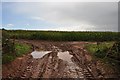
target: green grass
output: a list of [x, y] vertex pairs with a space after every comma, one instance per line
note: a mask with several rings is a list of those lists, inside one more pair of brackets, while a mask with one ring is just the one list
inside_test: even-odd
[[113, 42], [101, 42], [99, 45], [95, 44], [86, 44], [86, 48], [90, 53], [90, 54], [99, 58], [100, 58], [105, 56], [110, 47], [113, 47], [111, 46], [115, 43]]
[[[102, 42], [102, 43], [98, 45], [96, 44], [86, 44], [85, 46], [88, 51], [92, 56], [94, 60], [99, 60], [113, 68], [117, 69], [119, 73], [120, 71], [120, 59], [119, 61], [120, 56], [117, 55], [120, 55], [120, 52], [114, 51], [116, 50], [111, 48], [115, 48], [117, 47], [113, 47], [113, 46], [115, 42]], [[113, 54], [110, 55], [113, 57], [108, 56], [108, 54], [107, 54], [110, 49], [111, 51], [109, 52]], [[116, 57], [117, 57], [118, 57], [117, 59]]]
[[31, 47], [29, 45], [25, 44], [15, 43], [15, 48], [17, 57], [18, 56], [23, 56], [21, 55], [25, 54], [30, 51]]
[[32, 47], [26, 44], [15, 42], [15, 41], [10, 39], [10, 34], [5, 31], [2, 31], [2, 62], [3, 64], [8, 63], [12, 61], [17, 57], [22, 56], [24, 54], [28, 53], [30, 50], [31, 48]]
[[9, 53], [6, 54], [3, 54], [2, 57], [2, 64], [8, 63], [14, 60], [15, 58], [16, 57]]
[[27, 53], [31, 50], [31, 46], [27, 45], [28, 44], [15, 43], [15, 52], [13, 53], [6, 53], [2, 55], [2, 62], [3, 64], [8, 63], [12, 61], [17, 57], [23, 56], [22, 55]]

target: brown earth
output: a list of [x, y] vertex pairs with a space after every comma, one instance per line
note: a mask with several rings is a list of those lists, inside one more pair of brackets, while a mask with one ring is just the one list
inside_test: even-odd
[[[110, 78], [117, 77], [114, 70], [108, 67], [106, 68], [105, 64], [99, 61], [97, 61], [93, 60], [89, 53], [85, 48], [85, 44], [96, 44], [96, 42], [81, 42], [83, 41], [77, 42], [55, 42], [49, 41], [31, 40], [15, 40], [21, 43], [30, 44], [33, 46], [33, 50], [42, 51], [53, 51], [49, 53], [44, 55], [42, 58], [33, 58], [31, 54], [29, 53], [26, 55], [24, 55], [21, 57], [16, 58], [14, 61], [8, 64], [6, 64], [2, 65], [2, 77], [5, 78], [85, 78], [83, 79], [92, 78]], [[69, 62], [62, 59], [58, 56], [58, 52], [66, 52], [64, 51], [68, 51], [71, 56], [71, 61], [69, 61]], [[66, 56], [66, 54], [63, 55]]]

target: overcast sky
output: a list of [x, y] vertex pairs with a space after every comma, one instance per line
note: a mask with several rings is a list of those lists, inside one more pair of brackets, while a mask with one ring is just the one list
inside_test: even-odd
[[118, 31], [118, 3], [116, 2], [3, 2], [2, 5], [2, 27], [6, 28], [7, 29], [20, 29], [45, 30], [51, 30], [70, 31]]
[[3, 2], [119, 2], [119, 0], [0, 0]]

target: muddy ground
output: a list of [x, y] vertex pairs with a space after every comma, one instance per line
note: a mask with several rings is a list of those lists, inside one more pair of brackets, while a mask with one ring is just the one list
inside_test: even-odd
[[[35, 51], [51, 51], [51, 52], [46, 54], [40, 58], [34, 58], [31, 54], [31, 52], [21, 57], [19, 57], [12, 62], [8, 64], [4, 64], [2, 67], [2, 77], [5, 78], [82, 78], [86, 79], [91, 78], [117, 78], [115, 70], [110, 68], [111, 67], [106, 67], [106, 65], [100, 61], [94, 60], [92, 58], [88, 51], [85, 48], [85, 44], [96, 44], [96, 42], [75, 42], [56, 42], [48, 41], [30, 40], [16, 40], [19, 42], [32, 45], [32, 50]], [[62, 58], [57, 54], [62, 54], [62, 57], [64, 58]], [[70, 54], [68, 55], [68, 52]]]

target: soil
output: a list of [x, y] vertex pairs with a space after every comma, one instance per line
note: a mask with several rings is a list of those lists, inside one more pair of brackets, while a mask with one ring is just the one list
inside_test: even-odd
[[[86, 79], [91, 78], [95, 79], [98, 78], [117, 78], [116, 73], [112, 68], [108, 67], [106, 68], [105, 64], [99, 61], [97, 61], [93, 60], [91, 56], [87, 50], [85, 48], [85, 44], [96, 44], [96, 42], [84, 42], [80, 41], [70, 42], [56, 42], [50, 41], [32, 40], [15, 40], [21, 43], [28, 44], [32, 45], [33, 47], [33, 51], [53, 51], [49, 53], [44, 55], [42, 58], [33, 58], [33, 55], [32, 57], [31, 52], [27, 54], [17, 58], [12, 62], [11, 63], [2, 65], [2, 77], [5, 78], [82, 78]], [[73, 57], [70, 58], [71, 61], [66, 61], [58, 56], [58, 52], [64, 53], [64, 58], [66, 55], [65, 51], [69, 52], [69, 55]]]

